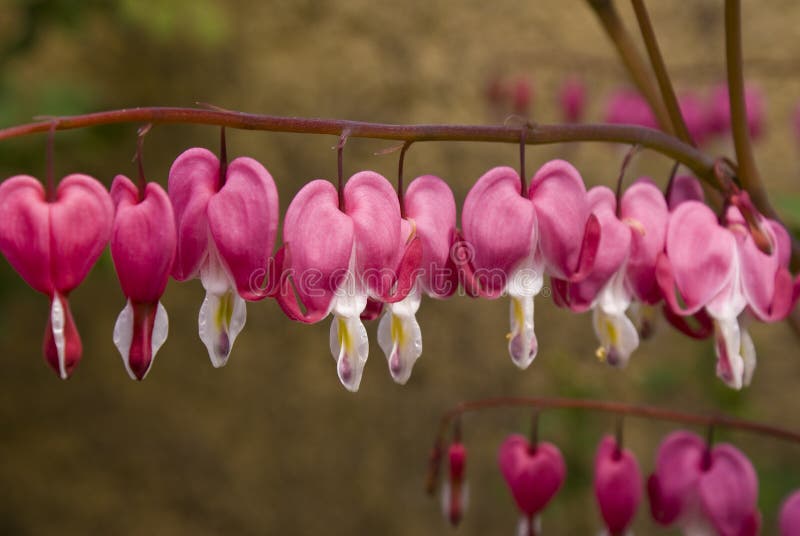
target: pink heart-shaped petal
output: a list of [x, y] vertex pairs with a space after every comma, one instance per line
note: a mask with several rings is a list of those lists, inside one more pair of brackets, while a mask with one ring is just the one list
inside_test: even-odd
[[498, 454], [498, 462], [502, 473], [520, 510], [528, 516], [533, 516], [543, 510], [560, 488], [566, 476], [566, 467], [559, 449], [550, 443], [540, 442], [534, 449], [522, 435], [512, 435], [503, 442]]
[[172, 206], [166, 193], [160, 185], [151, 182], [147, 184], [143, 199], [139, 199], [138, 189], [126, 176], [118, 175], [112, 184], [111, 195], [116, 207], [110, 246], [112, 257], [124, 294], [135, 303], [156, 303], [164, 292], [175, 255], [176, 239], [175, 221]]
[[654, 473], [648, 481], [648, 491], [652, 515], [655, 521], [664, 525], [671, 525], [684, 511], [688, 498], [693, 495], [695, 487], [702, 474], [702, 466], [705, 447], [705, 442], [695, 434], [680, 430], [669, 434], [659, 447], [656, 458], [656, 464]]
[[624, 534], [635, 516], [642, 494], [642, 478], [638, 463], [632, 452], [627, 449], [620, 449], [612, 436], [606, 436], [600, 443], [595, 458], [594, 481], [595, 496], [602, 515], [610, 534]]
[[485, 173], [475, 184], [467, 195], [462, 211], [463, 250], [460, 261], [469, 264], [481, 288], [492, 294], [498, 294], [505, 288], [507, 276], [520, 261], [532, 255], [536, 237], [536, 219], [533, 206], [530, 201], [521, 195], [521, 183], [518, 173], [510, 167], [496, 167]]
[[272, 254], [276, 238], [279, 215], [279, 202], [277, 189], [269, 172], [258, 162], [250, 158], [242, 157], [232, 160], [227, 169], [225, 183], [219, 191], [209, 199], [207, 214], [209, 228], [217, 249], [234, 279], [238, 292], [244, 299], [251, 300], [263, 299], [267, 294], [262, 291], [258, 284], [268, 268], [268, 260]]
[[179, 155], [172, 165], [169, 173], [168, 186], [169, 197], [174, 211], [178, 239], [175, 259], [172, 270], [172, 276], [180, 282], [196, 277], [200, 268], [208, 253], [209, 230], [207, 212], [209, 201], [220, 188], [220, 165], [216, 155], [203, 148], [191, 148]]
[[732, 445], [720, 444], [712, 448], [710, 468], [703, 475], [699, 482], [698, 489], [703, 511], [721, 536], [754, 536], [758, 531], [757, 499], [758, 493], [758, 481], [754, 468], [746, 456]]

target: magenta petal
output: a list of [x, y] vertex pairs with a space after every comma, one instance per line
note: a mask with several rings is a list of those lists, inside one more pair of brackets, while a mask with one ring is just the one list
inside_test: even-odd
[[[705, 309], [701, 309], [692, 315], [686, 316], [682, 316], [674, 312], [668, 304], [664, 304], [663, 311], [665, 317], [671, 325], [689, 337], [700, 340], [710, 337], [714, 332], [714, 324], [712, 319]], [[694, 320], [694, 324], [689, 322], [690, 317]]]
[[[543, 165], [533, 177], [529, 190], [529, 195], [535, 208], [539, 232], [539, 247], [547, 264], [548, 271], [552, 276], [563, 279], [570, 279], [581, 270], [580, 259], [590, 213], [583, 181], [577, 170], [568, 162], [561, 160], [553, 160]], [[589, 258], [588, 251], [585, 258]]]
[[220, 168], [218, 159], [214, 154], [203, 148], [192, 148], [179, 155], [172, 165], [169, 173], [168, 188], [169, 197], [174, 210], [178, 240], [175, 260], [172, 270], [172, 276], [180, 282], [195, 277], [208, 252], [209, 235], [207, 213], [208, 203], [220, 186]]
[[278, 193], [271, 175], [261, 164], [251, 158], [239, 157], [228, 165], [225, 183], [216, 195], [212, 196], [208, 203], [207, 215], [209, 228], [217, 249], [234, 279], [238, 292], [242, 298], [249, 300], [263, 299], [267, 294], [262, 291], [258, 284], [264, 277], [274, 247], [279, 217], [279, 206]]
[[660, 445], [657, 453], [655, 471], [648, 481], [648, 492], [650, 499], [651, 512], [654, 520], [663, 525], [668, 525], [672, 523], [683, 513], [686, 499], [691, 493], [702, 473], [701, 468], [705, 445], [704, 441], [695, 434], [684, 431], [674, 431]]
[[108, 192], [100, 182], [86, 175], [74, 174], [63, 178], [57, 190], [56, 200], [50, 205], [51, 257], [52, 275], [55, 288], [65, 295], [81, 283], [97, 260], [108, 243], [112, 228], [114, 213], [114, 207]]
[[566, 467], [559, 449], [550, 443], [540, 442], [534, 449], [522, 435], [512, 435], [505, 440], [498, 453], [498, 462], [502, 473], [520, 510], [528, 516], [532, 516], [543, 510], [560, 488], [566, 476]]
[[396, 270], [403, 254], [403, 244], [406, 238], [402, 236], [400, 210], [397, 195], [393, 187], [383, 176], [371, 171], [364, 171], [351, 176], [344, 188], [345, 212], [352, 218], [356, 244], [356, 267], [368, 291], [375, 297], [388, 295], [397, 278]]
[[111, 196], [116, 206], [116, 210], [110, 244], [112, 257], [124, 294], [134, 303], [156, 303], [164, 292], [175, 255], [176, 241], [175, 222], [171, 204], [166, 193], [160, 185], [151, 182], [146, 186], [144, 199], [140, 200], [138, 190], [127, 177], [120, 175], [114, 179], [111, 190]]
[[638, 125], [650, 128], [658, 128], [657, 120], [649, 105], [643, 96], [635, 90], [624, 89], [617, 92], [611, 96], [606, 109], [605, 121], [609, 123]]
[[295, 297], [286, 293], [289, 275], [293, 279], [298, 296], [305, 307], [318, 320], [327, 314], [333, 294], [342, 282], [347, 272], [354, 245], [354, 225], [350, 217], [339, 210], [337, 189], [326, 180], [315, 180], [305, 185], [290, 203], [286, 213], [283, 229], [284, 247], [288, 250], [282, 272], [282, 286], [280, 302], [288, 303]]
[[[664, 295], [674, 312], [681, 314], [693, 314], [709, 302], [730, 283], [733, 272], [736, 250], [735, 239], [729, 231], [719, 226], [715, 215], [707, 206], [696, 201], [686, 201], [677, 207], [670, 217], [667, 233], [665, 249], [667, 261], [662, 258], [658, 260], [657, 275], [659, 284]], [[675, 296], [677, 290], [687, 307], [682, 307]]]
[[476, 182], [465, 199], [462, 215], [462, 224], [464, 241], [462, 251], [456, 253], [461, 261], [469, 261], [474, 275], [483, 290], [493, 295], [499, 294], [505, 287], [507, 277], [515, 265], [532, 254], [532, 248], [535, 244], [535, 219], [534, 208], [530, 201], [520, 194], [521, 184], [519, 176], [515, 170], [509, 167], [497, 167], [488, 171]]
[[443, 286], [442, 282], [450, 280], [452, 274], [447, 274], [448, 266], [456, 223], [456, 205], [452, 190], [442, 179], [431, 175], [417, 177], [408, 187], [404, 197], [406, 217], [413, 220], [416, 228], [416, 236], [421, 240], [422, 256], [420, 264], [423, 290], [429, 293], [439, 295], [447, 295], [450, 289]]
[[634, 518], [642, 495], [642, 478], [637, 460], [629, 449], [618, 449], [617, 444], [613, 437], [607, 435], [600, 443], [595, 457], [594, 484], [595, 495], [603, 518], [610, 534], [623, 534]]
[[666, 202], [659, 188], [648, 179], [639, 179], [625, 191], [620, 203], [620, 217], [632, 227], [630, 251], [626, 267], [627, 279], [636, 298], [645, 303], [656, 304], [661, 298], [661, 293], [656, 280], [656, 265], [659, 254], [664, 250], [669, 214]]
[[757, 518], [758, 480], [753, 466], [744, 454], [733, 446], [726, 444], [721, 444], [714, 447], [711, 453], [711, 467], [701, 478], [698, 489], [703, 509], [712, 524], [722, 536], [748, 536], [756, 534], [758, 526], [752, 527], [753, 518]]
[[405, 299], [414, 287], [421, 271], [421, 262], [423, 253], [422, 242], [419, 238], [414, 237], [407, 243], [402, 257], [396, 269], [390, 272], [395, 274], [394, 289], [384, 294], [379, 294], [375, 297], [386, 303], [395, 303]]
[[780, 509], [779, 522], [780, 536], [800, 536], [800, 491], [795, 491], [784, 501]]
[[667, 202], [670, 210], [675, 210], [681, 203], [691, 200], [704, 202], [704, 193], [701, 184], [695, 177], [683, 175], [680, 175], [673, 178], [670, 188]]
[[32, 288], [49, 296], [54, 290], [51, 274], [50, 251], [50, 208], [45, 199], [45, 193], [41, 184], [34, 177], [20, 175], [8, 179], [0, 184], [0, 249], [11, 265]]

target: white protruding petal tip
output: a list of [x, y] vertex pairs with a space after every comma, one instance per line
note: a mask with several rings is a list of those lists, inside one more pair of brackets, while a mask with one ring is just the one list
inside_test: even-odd
[[120, 354], [126, 371], [132, 380], [138, 380], [129, 365], [129, 354], [133, 336], [133, 309], [129, 299], [126, 304], [119, 314], [115, 323], [113, 334], [113, 342]]
[[533, 296], [528, 295], [516, 296], [512, 295], [510, 305], [510, 317], [511, 331], [508, 337], [508, 350], [513, 362], [521, 369], [526, 369], [532, 362], [538, 353], [538, 343], [534, 330], [534, 305]]
[[596, 306], [593, 310], [593, 324], [595, 333], [601, 346], [597, 349], [597, 357], [612, 366], [623, 369], [628, 363], [631, 355], [639, 345], [639, 335], [633, 323], [624, 313], [616, 314], [608, 314]]
[[199, 336], [206, 346], [213, 366], [217, 368], [223, 367], [227, 363], [234, 341], [245, 325], [246, 319], [246, 303], [235, 290], [231, 289], [222, 294], [207, 292], [199, 314]]
[[51, 314], [50, 312], [53, 339], [56, 347], [58, 356], [59, 372], [60, 378], [64, 380], [68, 379], [68, 374], [66, 368], [66, 347], [65, 326], [66, 322], [64, 308], [58, 294], [54, 294], [51, 306]]
[[358, 392], [368, 354], [368, 339], [366, 330], [359, 316], [349, 317], [342, 317], [336, 314], [331, 325], [330, 337], [332, 354], [337, 363], [337, 374], [343, 386], [351, 392]]
[[386, 356], [391, 376], [396, 383], [403, 385], [408, 381], [415, 363], [422, 353], [422, 339], [420, 327], [413, 313], [409, 314], [395, 314], [397, 309], [403, 310], [403, 308], [397, 308], [389, 306], [380, 321], [378, 329], [378, 343]]

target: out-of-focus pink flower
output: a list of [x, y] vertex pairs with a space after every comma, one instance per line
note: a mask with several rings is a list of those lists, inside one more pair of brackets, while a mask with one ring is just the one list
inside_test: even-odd
[[634, 90], [626, 89], [621, 89], [612, 94], [608, 102], [605, 117], [606, 123], [619, 124], [637, 125], [655, 129], [658, 129], [658, 123], [652, 110], [646, 100], [641, 94]]
[[635, 516], [641, 499], [643, 484], [638, 462], [632, 452], [627, 449], [621, 449], [614, 438], [607, 435], [600, 443], [595, 457], [594, 476], [594, 486], [595, 496], [602, 516], [610, 536], [624, 535]]
[[43, 347], [46, 361], [63, 380], [68, 378], [81, 358], [82, 344], [67, 301], [69, 293], [81, 283], [106, 247], [111, 233], [114, 209], [110, 196], [102, 184], [87, 175], [74, 174], [66, 177], [60, 182], [53, 199], [47, 199], [42, 185], [33, 177], [22, 175], [9, 178], [0, 185], [0, 249], [11, 265], [32, 288], [50, 297], [51, 303]]
[[414, 363], [422, 353], [422, 339], [420, 327], [415, 318], [423, 293], [436, 298], [446, 298], [454, 293], [458, 285], [458, 274], [450, 254], [455, 236], [456, 206], [453, 194], [449, 186], [440, 178], [430, 175], [417, 177], [409, 186], [404, 194], [405, 218], [402, 223], [408, 227], [407, 234], [415, 234], [420, 241], [422, 256], [415, 284], [404, 299], [387, 305], [378, 327], [378, 342], [387, 358], [391, 375], [397, 383], [405, 384], [410, 377]]
[[705, 101], [698, 94], [691, 92], [684, 92], [678, 98], [678, 103], [685, 123], [692, 138], [698, 145], [702, 146], [707, 140], [712, 131], [709, 121], [708, 107]]
[[780, 536], [800, 536], [800, 490], [792, 493], [783, 503], [780, 510], [779, 519], [779, 524]]
[[687, 534], [717, 534], [723, 536], [752, 536], [758, 533], [760, 525], [760, 515], [757, 508], [758, 482], [754, 468], [745, 455], [731, 444], [719, 444], [711, 448], [698, 435], [685, 431], [677, 431], [672, 433], [663, 441], [658, 450], [655, 470], [648, 480], [648, 491], [652, 515], [655, 521], [666, 526], [677, 525]]
[[126, 176], [120, 175], [114, 179], [111, 190], [111, 196], [116, 208], [110, 246], [112, 257], [127, 303], [118, 317], [114, 330], [114, 342], [120, 352], [126, 369], [131, 378], [141, 380], [147, 375], [158, 350], [165, 341], [168, 333], [168, 320], [166, 311], [159, 301], [165, 289], [173, 263], [177, 241], [174, 216], [172, 206], [166, 193], [160, 185], [150, 182], [141, 193]]
[[530, 80], [526, 77], [520, 76], [515, 81], [513, 85], [512, 100], [512, 109], [513, 113], [527, 118], [530, 113], [534, 96], [533, 86]]
[[[720, 84], [713, 89], [710, 96], [708, 124], [711, 133], [724, 134], [731, 131], [731, 119], [729, 94], [727, 84]], [[750, 84], [745, 84], [746, 121], [752, 139], [757, 140], [761, 137], [764, 131], [765, 107], [764, 98], [759, 88]]]
[[213, 366], [220, 367], [226, 364], [234, 341], [243, 328], [246, 320], [246, 300], [261, 300], [268, 294], [257, 289], [256, 278], [267, 271], [277, 232], [278, 218], [278, 193], [271, 175], [261, 164], [251, 158], [240, 157], [229, 163], [223, 175], [221, 164], [214, 154], [204, 148], [192, 148], [180, 154], [169, 171], [168, 192], [175, 214], [178, 240], [172, 275], [178, 282], [199, 277], [207, 293], [199, 313], [199, 336], [206, 346]]
[[576, 76], [571, 76], [564, 80], [559, 92], [559, 102], [563, 120], [568, 123], [576, 123], [581, 121], [584, 115], [586, 95], [586, 87], [580, 78]]
[[502, 474], [522, 515], [520, 534], [530, 534], [530, 527], [537, 522], [536, 518], [560, 489], [566, 477], [566, 466], [559, 449], [551, 443], [541, 442], [533, 446], [522, 435], [513, 435], [508, 437], [500, 447], [498, 455], [498, 463]]
[[442, 487], [442, 507], [444, 515], [453, 526], [457, 526], [460, 522], [468, 506], [469, 496], [469, 488], [465, 478], [467, 450], [461, 442], [453, 442], [448, 449], [448, 479]]

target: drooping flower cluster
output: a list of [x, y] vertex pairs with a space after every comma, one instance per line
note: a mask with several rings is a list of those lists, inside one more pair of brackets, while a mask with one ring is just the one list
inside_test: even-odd
[[[785, 318], [799, 297], [800, 281], [789, 274], [789, 236], [784, 227], [758, 214], [744, 191], [733, 191], [719, 219], [703, 202], [698, 181], [685, 176], [674, 179], [667, 199], [653, 182], [642, 177], [618, 196], [605, 186], [587, 189], [579, 172], [565, 160], [544, 163], [527, 186], [514, 168], [496, 167], [481, 176], [465, 198], [458, 231], [456, 201], [449, 186], [437, 176], [420, 176], [400, 196], [384, 177], [368, 170], [353, 175], [340, 190], [326, 180], [310, 181], [290, 202], [283, 224], [283, 245], [274, 253], [279, 218], [277, 189], [269, 172], [252, 158], [238, 158], [227, 164], [205, 149], [193, 148], [180, 155], [170, 168], [167, 193], [155, 183], [135, 185], [123, 175], [115, 178], [110, 195], [98, 181], [84, 175], [69, 175], [51, 195], [31, 176], [11, 177], [0, 186], [0, 250], [29, 284], [52, 300], [44, 349], [47, 360], [63, 379], [69, 376], [80, 358], [81, 344], [67, 301], [108, 243], [126, 301], [112, 336], [131, 378], [144, 379], [168, 333], [167, 313], [160, 303], [169, 275], [179, 281], [200, 278], [206, 293], [198, 318], [199, 334], [215, 367], [224, 366], [246, 319], [246, 302], [273, 297], [291, 319], [314, 324], [331, 314], [330, 347], [341, 383], [352, 392], [358, 390], [370, 347], [363, 321], [380, 317], [377, 337], [394, 381], [405, 384], [422, 350], [421, 329], [415, 318], [423, 296], [447, 298], [461, 286], [471, 297], [511, 297], [508, 350], [515, 365], [528, 367], [539, 350], [534, 328], [534, 300], [549, 276], [555, 302], [576, 312], [592, 310], [600, 360], [621, 368], [651, 328], [653, 307], [663, 302], [671, 323], [697, 337], [715, 333], [719, 377], [736, 389], [749, 383], [755, 363], [754, 347], [742, 321], [745, 315], [769, 322]], [[692, 315], [703, 329], [690, 329]]]
[[[636, 456], [611, 436], [604, 437], [598, 446], [594, 461], [593, 491], [598, 511], [598, 522], [603, 524], [604, 534], [615, 536], [630, 534], [643, 494], [646, 489], [652, 519], [659, 525], [678, 528], [685, 535], [755, 536], [761, 529], [761, 515], [758, 509], [758, 480], [753, 465], [743, 452], [731, 444], [723, 443], [711, 445], [692, 432], [677, 430], [663, 440], [656, 453], [652, 472], [645, 485]], [[517, 535], [543, 534], [542, 513], [562, 488], [567, 476], [567, 467], [559, 448], [550, 442], [529, 441], [521, 435], [511, 435], [501, 445], [498, 452], [498, 466], [521, 515]], [[466, 448], [457, 440], [450, 448], [450, 477], [443, 491], [445, 517], [454, 525], [462, 520], [465, 505], [451, 491], [454, 481], [460, 488], [465, 485]], [[779, 524], [782, 536], [800, 534], [800, 490], [786, 499], [780, 513]]]

